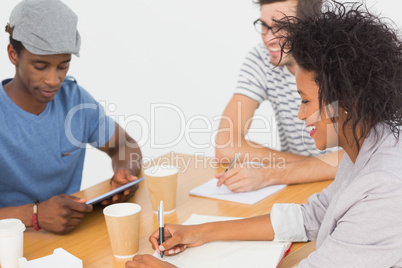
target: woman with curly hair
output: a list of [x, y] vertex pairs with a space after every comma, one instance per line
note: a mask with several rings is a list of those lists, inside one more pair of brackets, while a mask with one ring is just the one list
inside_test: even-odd
[[[402, 124], [402, 44], [393, 28], [370, 13], [362, 5], [335, 3], [326, 5], [321, 14], [302, 20], [291, 16], [277, 22], [285, 34], [282, 38], [282, 44], [295, 59], [299, 67], [296, 76], [297, 88], [302, 100], [298, 116], [311, 129], [310, 134], [319, 150], [340, 145], [346, 152], [341, 162], [334, 182], [321, 192], [310, 197], [307, 204], [275, 204], [270, 214], [236, 221], [210, 223], [192, 226], [165, 225], [165, 242], [158, 246], [158, 231], [151, 235], [150, 240], [156, 251], [166, 250], [165, 255], [176, 254], [188, 247], [198, 246], [211, 241], [224, 240], [258, 240], [299, 241], [316, 240], [316, 250], [300, 263], [298, 267], [402, 267], [402, 174], [402, 142], [399, 138], [400, 128]], [[138, 255], [125, 267], [137, 267], [141, 264], [170, 266], [150, 256]]]

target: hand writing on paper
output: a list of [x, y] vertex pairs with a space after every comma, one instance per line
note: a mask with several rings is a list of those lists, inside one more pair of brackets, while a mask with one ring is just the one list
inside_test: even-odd
[[223, 173], [217, 174], [216, 177], [218, 180], [217, 186], [219, 187], [224, 184], [233, 192], [245, 192], [257, 190], [270, 185], [277, 184], [279, 183], [275, 181], [275, 176], [273, 176], [274, 169], [264, 167], [258, 164], [248, 163], [250, 164], [242, 164], [227, 171]]
[[153, 248], [160, 254], [161, 250], [163, 250], [165, 255], [174, 255], [179, 253], [183, 251], [188, 247], [194, 247], [199, 246], [205, 243], [205, 241], [201, 233], [198, 229], [202, 225], [183, 225], [165, 224], [164, 231], [164, 242], [159, 246], [159, 230], [155, 231], [150, 237], [149, 240], [151, 243]]
[[132, 261], [130, 261], [126, 262], [125, 267], [140, 267], [145, 268], [143, 267], [156, 268], [170, 268], [177, 267], [169, 263], [158, 259], [148, 254], [144, 254], [146, 255], [138, 255], [134, 256]]
[[82, 218], [93, 209], [92, 205], [85, 204], [86, 200], [64, 194], [60, 194], [62, 195], [55, 196], [46, 201], [42, 202], [38, 205], [38, 222], [40, 227], [50, 232], [61, 234], [67, 233], [71, 231], [77, 227], [81, 222]]
[[[196, 231], [197, 226], [189, 226], [179, 225], [165, 224], [164, 231], [164, 238], [165, 242], [159, 245], [159, 230], [155, 231], [149, 238], [153, 248], [160, 254], [162, 249], [165, 255], [174, 255], [184, 251], [187, 246], [192, 247], [198, 246], [204, 243], [201, 239], [201, 235], [196, 235], [200, 233]], [[132, 261], [126, 262], [126, 267], [145, 267], [160, 268], [164, 267], [168, 268], [177, 267], [169, 263], [162, 261], [150, 255], [135, 255]]]
[[[131, 174], [133, 173], [130, 170], [121, 168], [123, 169], [118, 169], [115, 173], [111, 181], [111, 185], [112, 189], [113, 189], [117, 188], [127, 183], [139, 179], [135, 176]], [[102, 201], [101, 204], [103, 205], [107, 205], [120, 202], [124, 202], [126, 201], [133, 196], [138, 188], [138, 184], [135, 185], [135, 186], [131, 188], [126, 190], [122, 193], [118, 194], [107, 200]]]

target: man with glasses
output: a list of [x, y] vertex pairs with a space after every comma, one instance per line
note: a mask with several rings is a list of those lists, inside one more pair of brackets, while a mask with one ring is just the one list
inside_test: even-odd
[[[259, 189], [269, 185], [303, 183], [331, 179], [335, 176], [339, 160], [343, 155], [343, 151], [327, 152], [320, 152], [315, 149], [314, 142], [302, 121], [297, 118], [298, 108], [301, 100], [296, 88], [295, 75], [297, 65], [291, 54], [281, 53], [280, 35], [273, 19], [280, 19], [286, 16], [310, 16], [321, 9], [322, 0], [261, 0], [256, 3], [260, 5], [261, 17], [254, 22], [255, 29], [261, 34], [263, 43], [259, 44], [252, 49], [247, 56], [240, 71], [237, 86], [233, 96], [226, 107], [223, 114], [216, 139], [216, 156], [219, 161], [226, 162], [231, 161], [237, 152], [241, 153], [241, 161], [250, 163], [243, 165], [237, 165], [223, 174], [217, 175], [219, 187], [224, 184], [234, 192], [245, 192]], [[278, 128], [281, 147], [281, 151], [274, 150], [245, 139], [255, 111], [263, 100], [270, 101], [274, 110]]]
[[[110, 180], [110, 187], [114, 188], [135, 180], [141, 168], [141, 152], [139, 146], [122, 128], [106, 115], [102, 106], [71, 77], [66, 77], [73, 54], [79, 56], [81, 39], [77, 29], [77, 16], [72, 10], [59, 0], [23, 0], [13, 10], [5, 30], [10, 36], [10, 43], [7, 48], [8, 57], [15, 68], [15, 76], [11, 79], [3, 80], [0, 85], [0, 218], [18, 218], [28, 227], [33, 227], [36, 231], [40, 229], [56, 233], [66, 233], [76, 228], [86, 214], [92, 211], [92, 205], [87, 204], [85, 200], [70, 195], [80, 190], [86, 147], [87, 143], [110, 155], [115, 176]], [[103, 201], [103, 205], [125, 201], [134, 195], [137, 187], [132, 187], [123, 193], [114, 196], [109, 200]]]

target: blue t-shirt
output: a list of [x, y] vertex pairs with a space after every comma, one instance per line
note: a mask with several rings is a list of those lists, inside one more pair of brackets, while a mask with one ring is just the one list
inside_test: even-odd
[[71, 194], [80, 190], [82, 175], [83, 165], [87, 143], [99, 147], [107, 143], [114, 133], [115, 129], [115, 122], [110, 118], [106, 116], [103, 107], [96, 102], [91, 95], [78, 85], [74, 79], [67, 76], [61, 88], [52, 101], [48, 103], [44, 111], [39, 115], [32, 114], [22, 109], [13, 102], [4, 91], [3, 85], [7, 84], [11, 79], [4, 80], [0, 86], [0, 207], [15, 206], [31, 203], [36, 199], [43, 201], [47, 200], [53, 196], [64, 193]]

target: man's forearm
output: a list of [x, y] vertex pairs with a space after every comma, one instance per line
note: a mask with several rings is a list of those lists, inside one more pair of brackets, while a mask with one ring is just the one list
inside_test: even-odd
[[137, 143], [132, 139], [125, 143], [120, 146], [118, 151], [113, 155], [111, 156], [112, 162], [112, 166], [115, 173], [118, 170], [123, 168], [131, 170], [133, 173], [133, 175], [138, 175], [141, 169], [142, 158], [142, 154], [140, 149]]
[[219, 161], [223, 163], [227, 163], [231, 161], [236, 153], [241, 152], [240, 161], [245, 162], [258, 162], [263, 163], [267, 165], [272, 164], [273, 161], [277, 163], [282, 162], [288, 163], [287, 162], [299, 161], [307, 158], [306, 156], [284, 152], [265, 147], [261, 145], [243, 138], [244, 139], [239, 140], [240, 144], [230, 144], [220, 145], [217, 140], [215, 148], [216, 157]]
[[25, 204], [27, 205], [8, 207], [0, 208], [0, 219], [12, 218], [16, 218], [21, 220], [23, 224], [27, 227], [31, 227], [32, 226], [32, 222], [33, 204], [34, 200], [32, 200], [32, 204]]
[[116, 130], [111, 142], [110, 140], [108, 143], [107, 149], [103, 149], [111, 158], [113, 171], [115, 172], [119, 169], [127, 169], [131, 171], [134, 176], [138, 175], [141, 169], [142, 159], [142, 155], [141, 150], [137, 142], [124, 130], [118, 125], [116, 125]]

